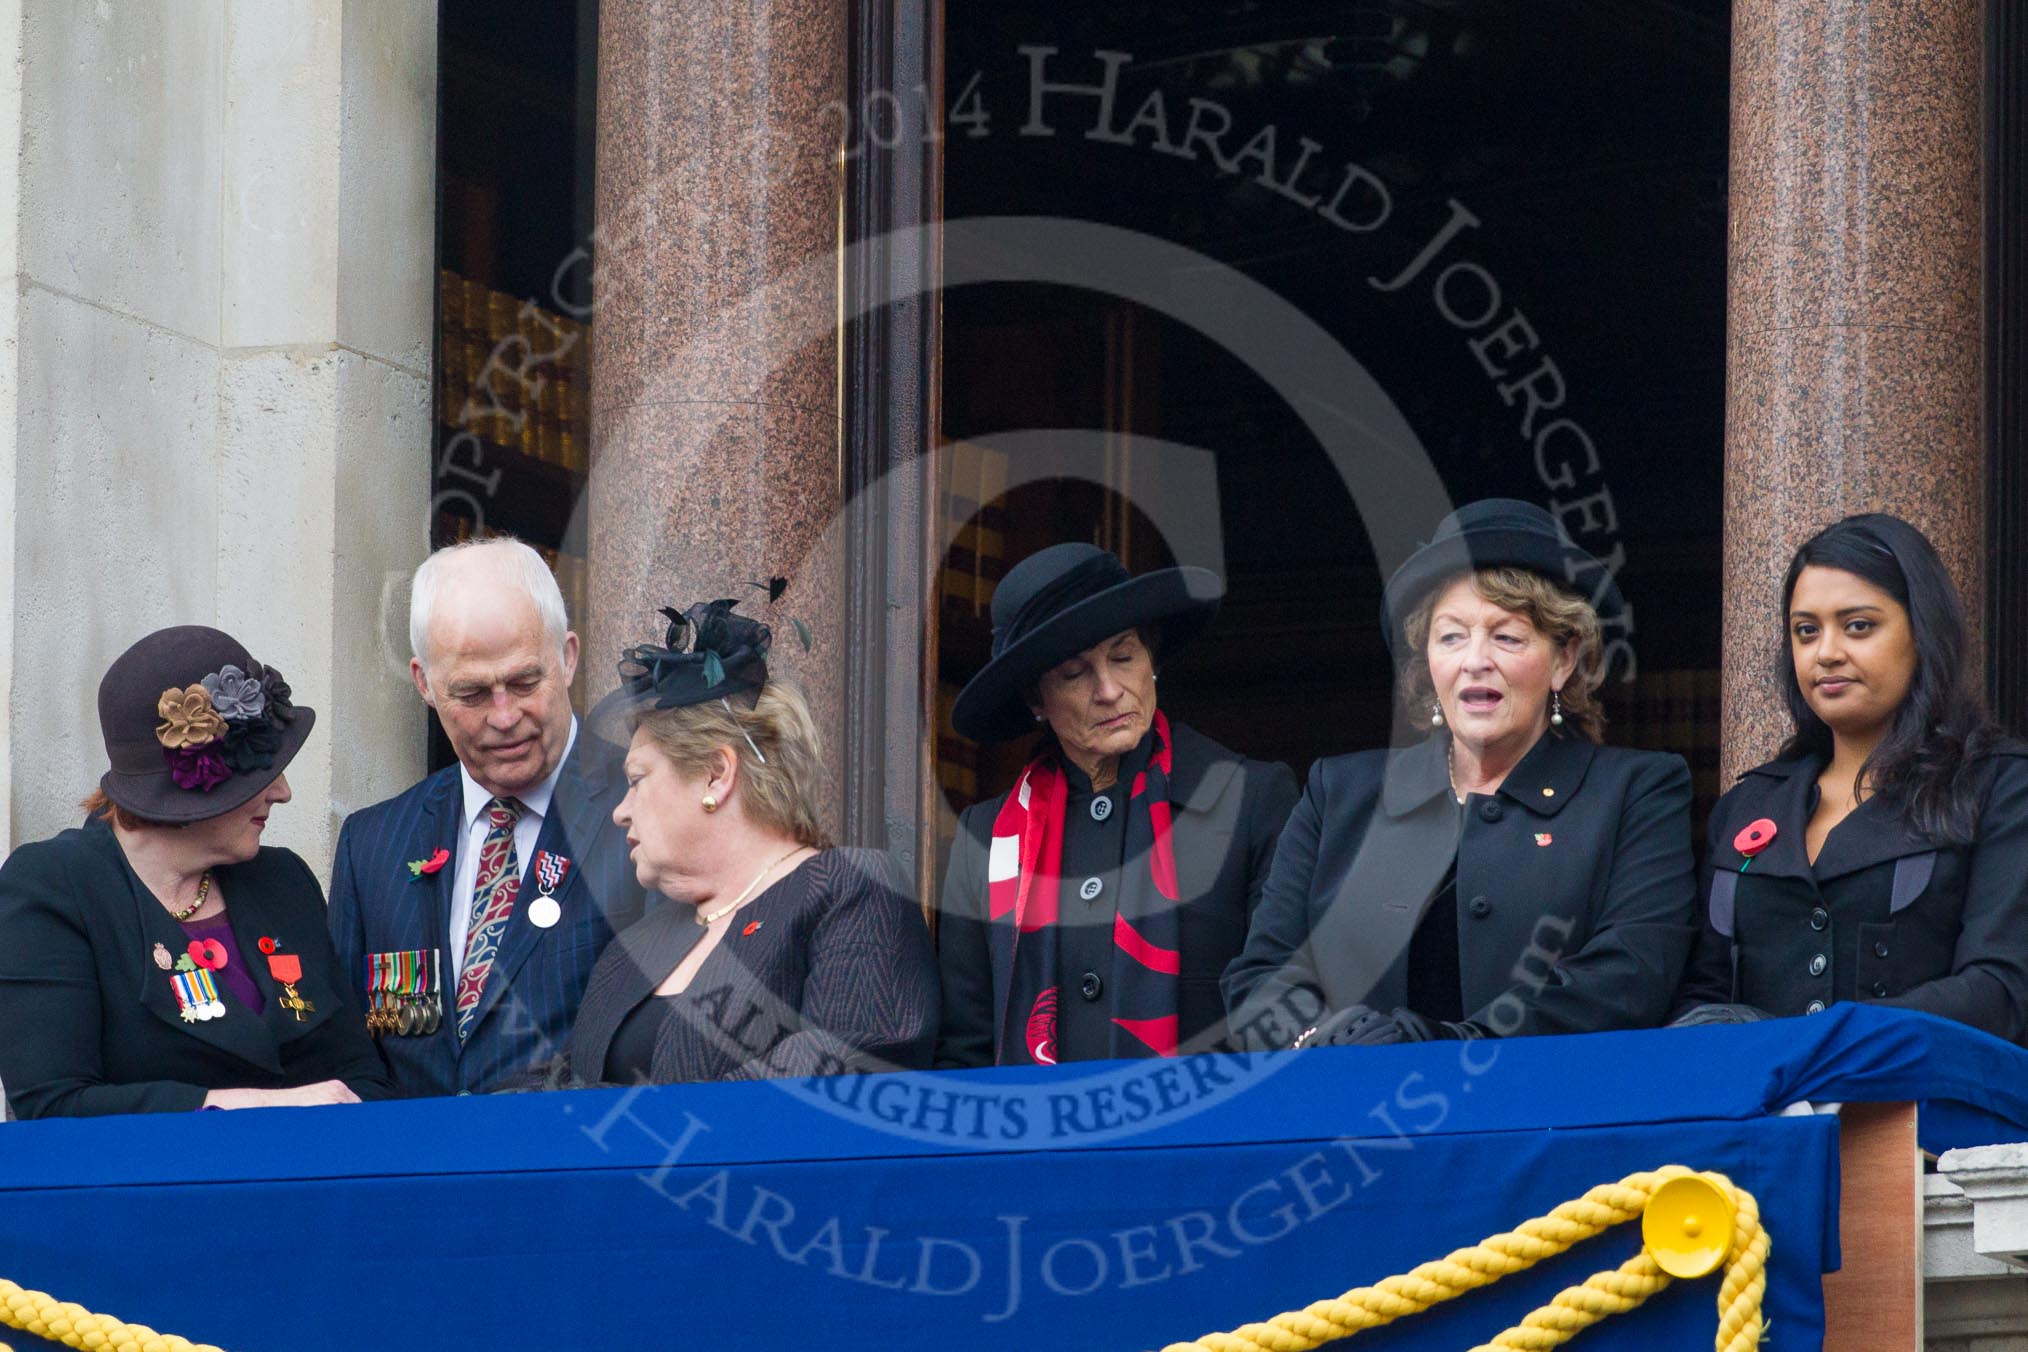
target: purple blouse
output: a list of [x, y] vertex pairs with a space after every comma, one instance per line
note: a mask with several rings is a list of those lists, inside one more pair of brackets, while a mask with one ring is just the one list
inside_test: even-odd
[[249, 968], [233, 933], [228, 917], [223, 913], [215, 918], [201, 922], [181, 922], [181, 928], [192, 941], [217, 940], [224, 948], [229, 958], [224, 968], [213, 973], [214, 979], [221, 988], [254, 1014], [259, 1015], [264, 1011], [265, 999]]

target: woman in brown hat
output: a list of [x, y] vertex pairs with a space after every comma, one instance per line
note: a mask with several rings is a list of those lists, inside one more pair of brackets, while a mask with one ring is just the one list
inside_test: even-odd
[[112, 664], [99, 686], [99, 714], [110, 767], [87, 802], [87, 824], [15, 851], [0, 869], [0, 1065], [0, 1079], [14, 1112], [23, 1118], [350, 1102], [392, 1093], [327, 937], [321, 888], [297, 854], [260, 844], [269, 812], [291, 796], [283, 770], [310, 735], [315, 713], [292, 703], [287, 682], [220, 630], [191, 626], [161, 630], [140, 640]]

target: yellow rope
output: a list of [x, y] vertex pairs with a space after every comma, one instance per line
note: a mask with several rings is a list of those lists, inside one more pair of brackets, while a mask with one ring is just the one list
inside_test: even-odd
[[[1172, 1344], [1163, 1352], [1301, 1352], [1422, 1311], [1562, 1253], [1581, 1241], [1640, 1216], [1658, 1187], [1693, 1171], [1673, 1165], [1595, 1187], [1544, 1216], [1397, 1276], [1225, 1333], [1210, 1333], [1193, 1342]], [[1645, 1250], [1614, 1271], [1595, 1273], [1472, 1352], [1533, 1352], [1554, 1348], [1607, 1316], [1632, 1310], [1671, 1282]], [[1771, 1248], [1753, 1196], [1718, 1173], [1700, 1175], [1730, 1195], [1736, 1209], [1733, 1237], [1718, 1298], [1717, 1352], [1753, 1352], [1761, 1338], [1766, 1259]]]
[[84, 1352], [222, 1352], [212, 1345], [195, 1343], [175, 1335], [160, 1334], [144, 1325], [129, 1325], [109, 1315], [94, 1314], [73, 1303], [60, 1302], [44, 1292], [25, 1289], [12, 1282], [0, 1278], [0, 1324]]

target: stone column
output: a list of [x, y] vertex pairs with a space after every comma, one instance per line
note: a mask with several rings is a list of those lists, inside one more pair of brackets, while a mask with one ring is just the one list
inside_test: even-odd
[[405, 619], [381, 614], [387, 582], [410, 571], [428, 546], [436, 5], [405, 0], [193, 0], [188, 5], [0, 3], [0, 296], [0, 509], [13, 533], [0, 567], [0, 676], [7, 710], [0, 789], [11, 843], [37, 839], [78, 822], [77, 804], [105, 768], [94, 695], [106, 665], [141, 634], [175, 623], [217, 624], [281, 669], [319, 717], [317, 732], [287, 772], [297, 800], [277, 813], [268, 840], [296, 848], [323, 874], [343, 812], [400, 790], [422, 770], [423, 718], [405, 679]]
[[1815, 530], [1852, 512], [1885, 509], [1923, 528], [1953, 571], [1974, 621], [1981, 614], [1984, 504], [1981, 428], [1981, 172], [1982, 8], [1978, 0], [1822, 0], [1738, 0], [1734, 7], [1725, 500], [1724, 781], [1770, 755], [1786, 731], [1786, 716], [1769, 668], [1780, 632], [1778, 584], [1794, 549]]
[[[838, 152], [847, 37], [844, 0], [766, 0], [732, 7], [707, 0], [604, 0], [600, 22], [590, 490], [587, 507], [590, 613], [586, 638], [593, 696], [614, 685], [613, 664], [624, 645], [661, 638], [656, 608], [725, 596], [747, 600], [746, 613], [765, 616], [766, 595], [747, 585], [781, 573], [792, 581], [778, 607], [774, 674], [794, 680], [811, 700], [832, 766], [840, 743], [842, 676], [837, 256], [842, 182]], [[809, 624], [815, 645], [806, 655], [787, 621], [792, 614]]]

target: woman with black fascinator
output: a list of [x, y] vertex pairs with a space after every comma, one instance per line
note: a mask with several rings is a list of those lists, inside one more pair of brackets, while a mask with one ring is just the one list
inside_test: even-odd
[[625, 763], [628, 793], [614, 810], [641, 884], [673, 900], [614, 938], [593, 971], [564, 1055], [538, 1076], [549, 1087], [786, 1077], [928, 1067], [938, 1016], [938, 982], [931, 940], [913, 892], [895, 861], [878, 851], [832, 847], [825, 837], [815, 803], [822, 772], [815, 725], [799, 691], [767, 675], [770, 629], [717, 600], [670, 616], [665, 644], [630, 648], [621, 664], [622, 684], [591, 715], [630, 737]]
[[1781, 593], [1784, 635], [1776, 661], [1793, 731], [1778, 758], [1748, 772], [1717, 804], [1709, 822], [1703, 881], [1706, 922], [1684, 989], [1684, 1025], [1816, 1013], [1839, 1000], [1858, 1000], [1940, 1014], [2017, 1042], [2028, 1032], [2028, 752], [2001, 738], [1985, 713], [1968, 660], [1968, 634], [1960, 598], [1930, 542], [1908, 522], [1878, 513], [1848, 517], [1806, 541], [1789, 565]]

